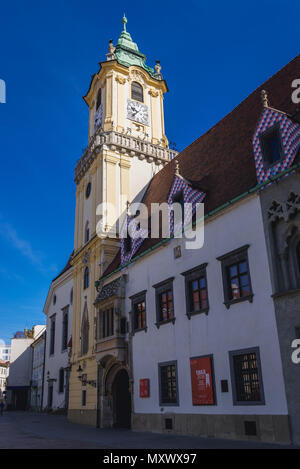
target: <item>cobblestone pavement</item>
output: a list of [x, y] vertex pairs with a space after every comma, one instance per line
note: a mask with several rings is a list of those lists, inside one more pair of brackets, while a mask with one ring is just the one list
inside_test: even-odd
[[69, 422], [65, 416], [59, 415], [40, 414], [31, 412], [5, 412], [0, 419], [0, 448], [13, 449], [63, 449], [169, 449], [201, 449], [224, 448], [285, 448], [287, 446], [266, 444], [250, 441], [245, 442], [210, 438], [203, 438], [175, 435], [159, 434], [117, 429], [99, 429]]

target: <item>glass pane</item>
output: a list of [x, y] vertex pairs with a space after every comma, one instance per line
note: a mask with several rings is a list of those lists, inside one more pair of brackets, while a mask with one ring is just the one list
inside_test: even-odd
[[200, 292], [196, 291], [194, 292], [193, 293], [193, 307], [194, 311], [196, 311], [200, 310], [200, 302], [199, 293]]
[[238, 272], [237, 271], [237, 265], [232, 265], [234, 266], [229, 267], [229, 273], [230, 277], [232, 277], [236, 276]]
[[205, 277], [201, 277], [199, 282], [200, 284], [200, 288], [205, 288], [206, 286], [206, 281]]
[[247, 272], [247, 263], [248, 262], [244, 261], [240, 263], [239, 264], [239, 269], [240, 273], [244, 273]]

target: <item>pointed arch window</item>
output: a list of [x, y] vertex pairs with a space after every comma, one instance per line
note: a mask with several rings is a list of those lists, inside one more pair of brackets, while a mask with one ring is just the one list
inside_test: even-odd
[[88, 288], [89, 286], [89, 269], [87, 266], [84, 272], [84, 289]]
[[89, 344], [89, 327], [88, 314], [87, 305], [85, 305], [83, 315], [81, 327], [81, 354], [85, 356], [88, 352]]
[[134, 81], [131, 86], [131, 98], [138, 101], [143, 102], [144, 102], [143, 93], [143, 87], [139, 83]]

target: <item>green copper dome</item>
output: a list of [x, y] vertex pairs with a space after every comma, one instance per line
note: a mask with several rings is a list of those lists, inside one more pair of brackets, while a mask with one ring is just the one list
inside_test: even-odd
[[151, 76], [155, 78], [155, 73], [153, 68], [149, 67], [145, 64], [146, 59], [146, 55], [140, 52], [136, 43], [134, 43], [129, 32], [126, 31], [127, 18], [126, 20], [125, 14], [122, 19], [123, 29], [115, 48], [115, 56], [118, 62], [122, 65], [129, 67], [133, 65], [139, 66], [146, 70]]

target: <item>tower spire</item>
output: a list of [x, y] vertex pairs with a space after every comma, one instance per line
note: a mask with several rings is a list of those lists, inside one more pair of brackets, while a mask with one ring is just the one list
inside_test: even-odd
[[123, 25], [123, 29], [126, 33], [126, 25], [128, 21], [125, 15], [125, 12], [121, 21]]

